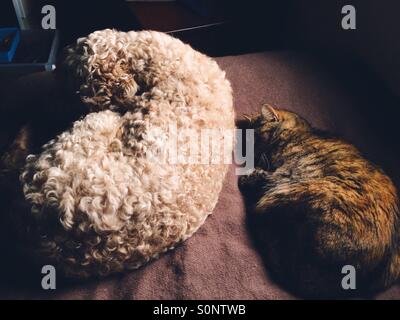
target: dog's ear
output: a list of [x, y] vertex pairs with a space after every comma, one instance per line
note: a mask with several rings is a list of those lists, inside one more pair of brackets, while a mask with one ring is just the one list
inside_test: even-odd
[[274, 121], [279, 121], [279, 115], [277, 111], [271, 106], [268, 104], [264, 104], [261, 108], [261, 114], [264, 120], [269, 122]]

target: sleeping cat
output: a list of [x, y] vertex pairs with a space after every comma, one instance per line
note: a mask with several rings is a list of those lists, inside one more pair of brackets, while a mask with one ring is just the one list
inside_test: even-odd
[[[245, 195], [249, 211], [249, 225], [257, 245], [263, 254], [267, 267], [278, 280], [291, 286], [295, 292], [308, 296], [319, 297], [334, 296], [351, 293], [371, 292], [388, 287], [398, 278], [400, 273], [399, 204], [396, 189], [389, 177], [378, 167], [364, 159], [356, 148], [321, 131], [314, 129], [301, 117], [289, 111], [277, 110], [267, 105], [263, 105], [260, 115], [248, 118], [250, 127], [255, 130], [255, 160], [258, 164], [253, 171], [239, 179], [239, 186]], [[342, 279], [347, 275], [342, 273], [342, 268], [346, 265], [352, 265], [356, 271], [356, 290], [343, 290]]]

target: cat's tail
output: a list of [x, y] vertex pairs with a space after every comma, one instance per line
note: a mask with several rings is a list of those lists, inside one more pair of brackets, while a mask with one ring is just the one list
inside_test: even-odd
[[376, 291], [384, 289], [390, 286], [396, 282], [399, 282], [400, 278], [400, 215], [398, 195], [396, 194], [397, 197], [396, 202], [392, 207], [395, 213], [395, 219], [392, 232], [392, 244], [388, 253], [388, 258], [386, 263], [381, 277], [378, 277], [377, 281], [374, 284], [374, 288]]
[[393, 255], [390, 263], [389, 266], [387, 274], [384, 280], [384, 284], [386, 287], [399, 280], [400, 278], [400, 253], [398, 248], [397, 250]]
[[[373, 290], [376, 291], [382, 290], [387, 288], [400, 280], [400, 238], [396, 232], [394, 238], [397, 238], [393, 240], [393, 245], [390, 251], [390, 255], [388, 256], [387, 263], [384, 265], [384, 269], [381, 277], [377, 277], [377, 278], [373, 285]], [[397, 227], [396, 230], [400, 230]]]

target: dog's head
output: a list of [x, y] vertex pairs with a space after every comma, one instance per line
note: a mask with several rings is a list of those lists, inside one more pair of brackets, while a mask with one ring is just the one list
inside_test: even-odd
[[134, 65], [127, 49], [126, 33], [120, 32], [114, 30], [106, 29], [107, 30], [97, 31], [84, 38], [80, 38], [73, 44], [64, 49], [59, 59], [56, 70], [56, 75], [63, 87], [71, 93], [78, 95], [83, 102], [88, 105], [95, 111], [109, 109], [118, 109], [132, 102], [132, 99], [140, 89], [138, 82], [132, 69]]

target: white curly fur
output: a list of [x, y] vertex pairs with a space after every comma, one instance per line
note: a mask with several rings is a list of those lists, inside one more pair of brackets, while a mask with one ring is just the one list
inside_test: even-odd
[[95, 32], [68, 48], [66, 57], [59, 68], [72, 78], [83, 101], [90, 106], [92, 112], [82, 119], [74, 123], [73, 127], [45, 145], [41, 154], [29, 156], [21, 177], [25, 197], [31, 207], [31, 217], [36, 225], [35, 244], [40, 254], [48, 258], [67, 276], [80, 277], [103, 275], [138, 267], [191, 236], [202, 224], [216, 204], [227, 169], [227, 164], [171, 164], [149, 160], [149, 155], [168, 139], [168, 125], [175, 121], [178, 126], [177, 144], [184, 144], [188, 139], [182, 129], [234, 129], [231, 87], [216, 62], [166, 34], [150, 31], [124, 33], [108, 29]]

